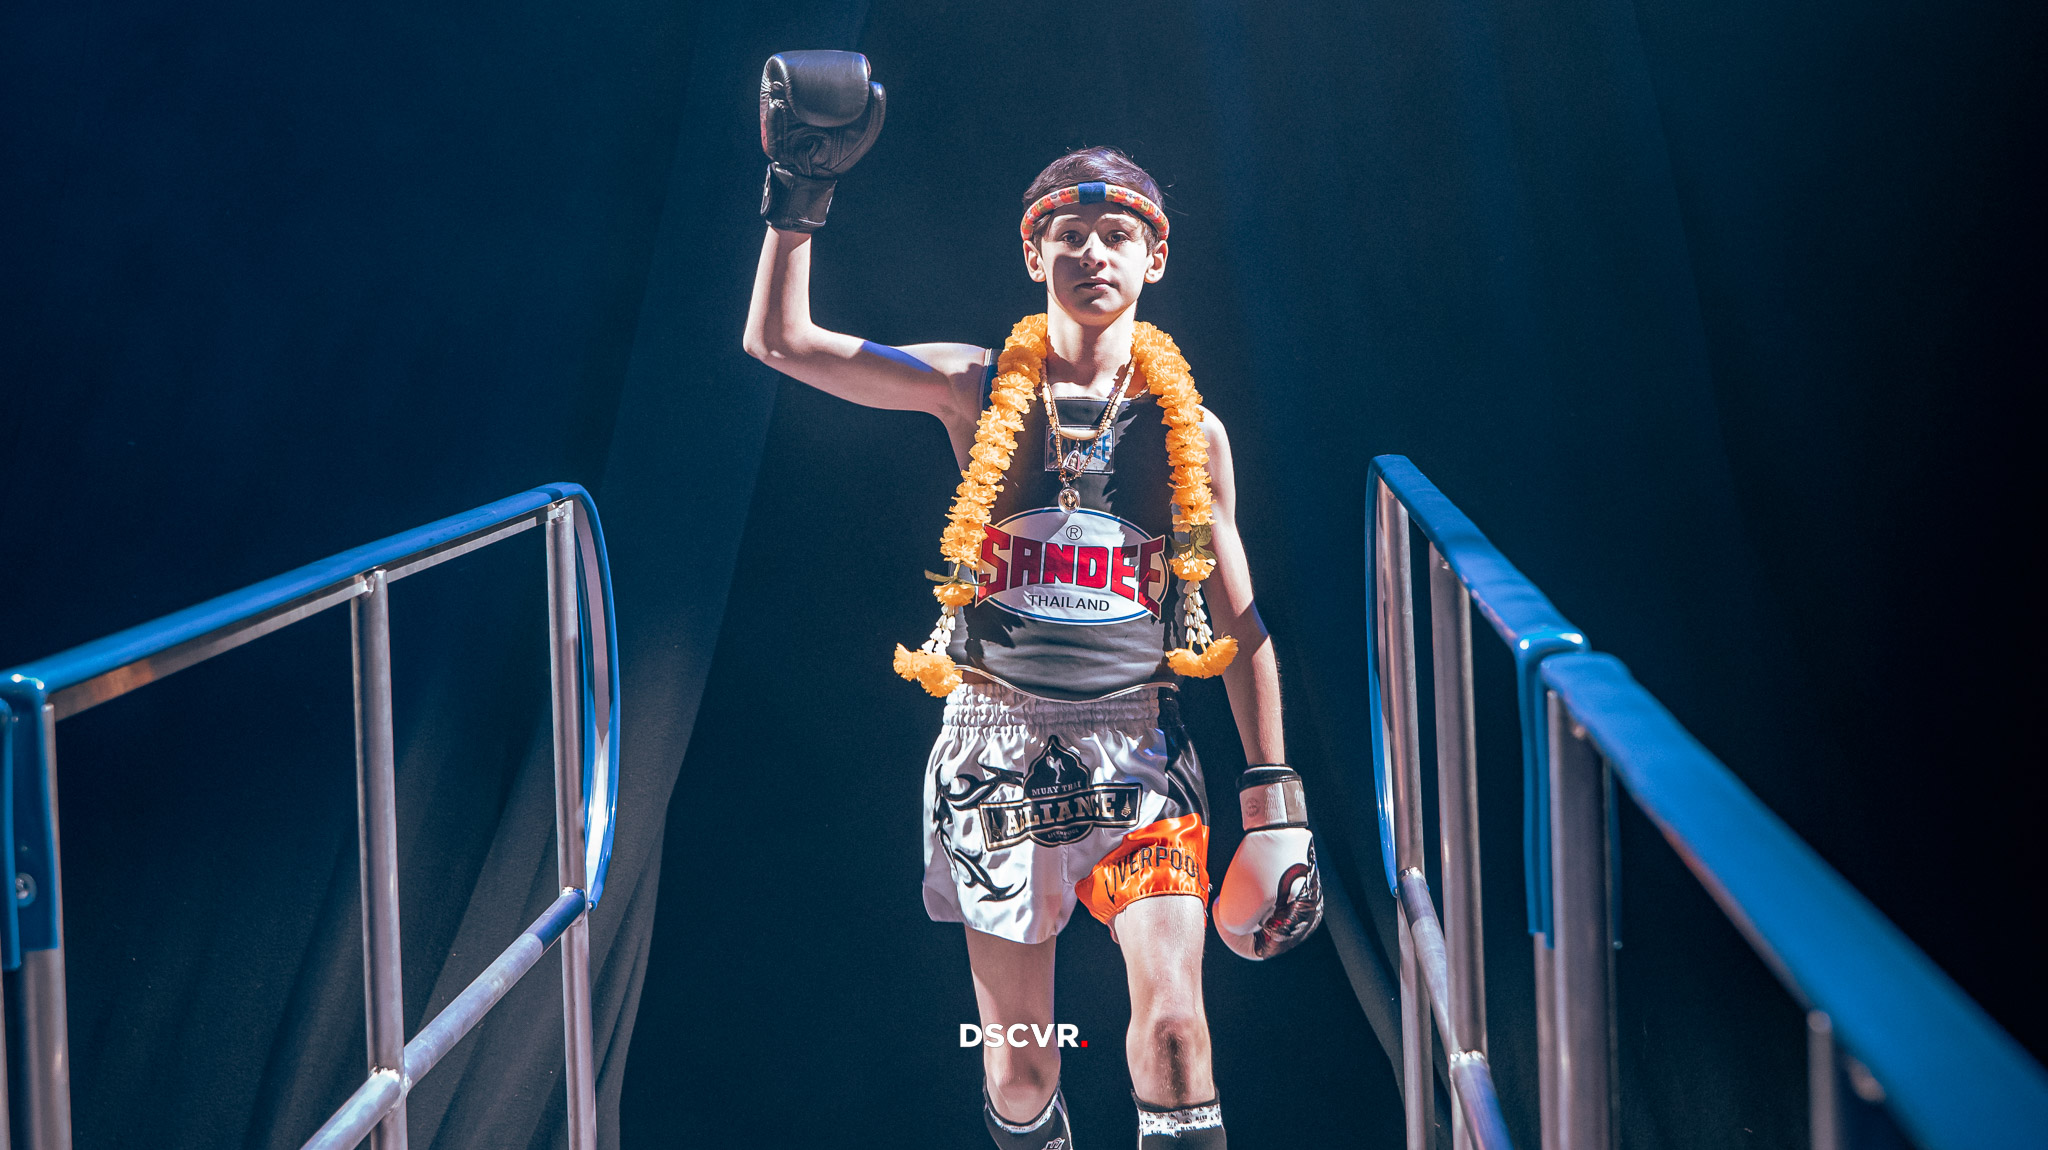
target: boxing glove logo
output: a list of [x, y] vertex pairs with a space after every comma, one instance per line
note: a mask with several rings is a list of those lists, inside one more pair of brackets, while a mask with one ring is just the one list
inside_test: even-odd
[[1251, 945], [1256, 958], [1263, 959], [1291, 948], [1312, 933], [1322, 917], [1322, 898], [1313, 842], [1307, 847], [1307, 862], [1290, 865], [1277, 883], [1274, 911], [1253, 932]]

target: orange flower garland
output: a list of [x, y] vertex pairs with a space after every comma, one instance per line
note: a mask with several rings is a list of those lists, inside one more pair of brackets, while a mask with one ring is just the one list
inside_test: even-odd
[[[943, 612], [930, 637], [915, 652], [897, 644], [893, 664], [900, 677], [921, 683], [933, 696], [944, 697], [961, 683], [961, 673], [947, 653], [960, 609], [974, 602], [982, 540], [1036, 388], [1041, 384], [1048, 349], [1046, 314], [1025, 317], [1015, 325], [999, 357], [988, 408], [981, 415], [968, 469], [963, 473], [941, 541], [942, 555], [952, 563], [952, 575], [942, 577], [934, 592]], [[1168, 665], [1179, 674], [1206, 678], [1220, 673], [1235, 658], [1236, 639], [1211, 635], [1199, 586], [1216, 568], [1209, 546], [1213, 509], [1201, 399], [1186, 361], [1168, 335], [1149, 323], [1137, 322], [1132, 336], [1133, 368], [1160, 402], [1166, 426], [1176, 530], [1188, 534], [1186, 543], [1176, 542], [1169, 567], [1185, 583], [1180, 624], [1186, 646], [1167, 652]]]

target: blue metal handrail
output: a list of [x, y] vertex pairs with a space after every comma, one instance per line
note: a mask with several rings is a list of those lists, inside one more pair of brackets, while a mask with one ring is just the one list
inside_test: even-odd
[[[557, 482], [361, 546], [100, 639], [0, 672], [0, 696], [22, 720], [12, 733], [9, 759], [29, 765], [40, 760], [38, 724], [28, 719], [53, 702], [60, 719], [169, 673], [146, 673], [91, 691], [103, 680], [133, 666], [313, 600], [317, 610], [346, 601], [318, 602], [323, 593], [338, 595], [363, 572], [457, 543], [567, 498], [576, 500], [587, 514], [599, 585], [591, 590], [605, 621], [603, 629], [585, 627], [586, 691], [596, 687], [590, 680], [603, 678], [607, 705], [586, 707], [585, 792], [590, 801], [588, 858], [593, 906], [600, 898], [612, 847], [618, 768], [617, 724], [619, 683], [610, 574], [601, 525], [589, 492], [578, 484]], [[0, 785], [0, 799], [14, 808], [0, 824], [0, 847], [39, 890], [47, 885], [50, 835], [47, 786], [29, 769], [17, 783], [7, 760], [0, 760], [11, 774]], [[54, 938], [54, 899], [18, 906], [11, 900], [0, 914], [0, 959], [8, 971], [19, 968], [21, 951], [48, 947]], [[66, 692], [82, 688], [93, 693], [67, 700]], [[259, 635], [244, 632], [236, 636], [237, 645]], [[18, 795], [15, 788], [26, 785], [35, 790]]]
[[[1407, 457], [1391, 453], [1373, 458], [1367, 473], [1367, 492], [1382, 481], [1464, 584], [1475, 605], [1515, 659], [1524, 769], [1524, 866], [1526, 907], [1531, 934], [1550, 932], [1548, 826], [1537, 814], [1548, 809], [1547, 755], [1541, 685], [1535, 669], [1552, 654], [1586, 649], [1585, 637]], [[1380, 804], [1381, 844], [1389, 888], [1398, 894], [1386, 752], [1377, 722], [1372, 728], [1376, 792]], [[1376, 716], [1383, 712], [1378, 660], [1368, 660], [1369, 707]], [[1368, 496], [1366, 571], [1374, 571], [1377, 533], [1370, 527], [1374, 509]], [[1368, 628], [1374, 626], [1375, 597], [1368, 595]]]
[[1836, 1037], [1881, 1084], [1888, 1107], [1917, 1142], [1931, 1150], [2048, 1144], [2048, 1075], [1939, 968], [1700, 744], [1609, 654], [1563, 655], [1542, 664], [1541, 679], [1585, 730], [1628, 793], [1783, 983], [1805, 1007], [1826, 1013]]
[[[53, 784], [56, 722], [343, 602], [356, 617], [359, 771], [375, 766], [382, 811], [373, 830], [368, 809], [363, 812], [365, 835], [376, 834], [383, 868], [396, 871], [391, 844], [387, 584], [538, 525], [548, 526], [558, 796], [558, 830], [581, 835], [581, 857], [565, 852], [562, 898], [428, 1030], [452, 1044], [503, 992], [502, 979], [523, 973], [549, 944], [601, 898], [613, 844], [618, 783], [620, 690], [615, 622], [608, 558], [596, 506], [583, 486], [557, 482], [339, 554], [70, 650], [0, 672], [0, 857], [16, 860], [16, 895], [0, 914], [0, 964], [12, 972], [36, 955], [35, 970], [24, 970], [26, 1094], [28, 1137], [37, 1150], [69, 1147], [70, 1124], [62, 949], [61, 890]], [[372, 1044], [390, 1046], [368, 1086], [392, 1075], [392, 1101], [372, 1119], [399, 1112], [415, 1064], [422, 1074], [441, 1050], [428, 1042], [425, 1062], [409, 1047], [401, 1068], [392, 1035], [372, 1033]], [[565, 961], [565, 995], [580, 997], [584, 1039], [571, 1035], [571, 1094], [587, 1095], [588, 1019], [587, 984], [575, 989]], [[390, 938], [373, 940], [394, 979], [396, 975], [396, 896], [373, 890], [365, 871], [366, 942], [378, 933], [370, 903], [388, 903]], [[396, 987], [369, 986], [373, 1031], [396, 1029], [396, 1013], [380, 1020], [378, 1010], [396, 1011]], [[595, 1122], [572, 1096], [572, 1145], [588, 1144]], [[379, 695], [376, 731], [364, 733], [366, 689]], [[364, 739], [381, 740], [369, 765]], [[579, 949], [588, 947], [580, 925], [571, 935]], [[376, 617], [365, 629], [364, 604]], [[381, 664], [372, 675], [364, 659]]]
[[1454, 837], [1451, 816], [1476, 813], [1471, 787], [1469, 633], [1460, 630], [1474, 604], [1515, 655], [1524, 767], [1525, 869], [1536, 972], [1538, 1075], [1544, 1145], [1607, 1146], [1616, 1135], [1610, 1040], [1615, 1031], [1611, 979], [1614, 878], [1609, 856], [1614, 814], [1603, 771], [1617, 779], [1798, 1001], [1808, 1008], [1812, 1133], [1816, 1150], [1849, 1150], [1868, 1129], [1849, 1096], [1878, 1103], [1928, 1150], [1986, 1146], [2048, 1146], [2048, 1074], [1922, 953], [1709, 754], [1609, 655], [1588, 652], [1582, 635], [1404, 457], [1381, 456], [1369, 472], [1367, 551], [1373, 644], [1369, 667], [1380, 838], [1390, 881], [1403, 909], [1403, 1047], [1411, 1140], [1420, 1137], [1428, 1088], [1428, 1017], [1414, 984], [1426, 981], [1442, 1033], [1456, 1046], [1459, 1026], [1485, 1039], [1483, 1011], [1460, 1002], [1459, 983], [1483, 988], [1476, 892], [1447, 904], [1446, 922], [1469, 939], [1448, 961], [1421, 865], [1412, 594], [1408, 572], [1408, 530], [1421, 529], [1443, 566], [1430, 568], [1438, 733], [1446, 893], [1477, 887], [1477, 840], [1468, 821]]

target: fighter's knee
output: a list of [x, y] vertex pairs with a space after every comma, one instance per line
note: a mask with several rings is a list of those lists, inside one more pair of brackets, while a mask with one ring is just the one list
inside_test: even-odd
[[1176, 1066], [1186, 1066], [1203, 1044], [1205, 1029], [1201, 1019], [1191, 1011], [1172, 1009], [1155, 1012], [1141, 1023], [1143, 1042], [1155, 1055]]
[[1043, 1097], [1049, 1095], [1059, 1081], [1059, 1064], [1056, 1054], [1049, 1058], [1024, 1058], [1012, 1057], [992, 1061], [986, 1068], [991, 1087], [995, 1091], [1007, 1096]]
[[994, 1117], [1006, 1122], [1028, 1124], [1032, 1116], [1041, 1112], [1057, 1091], [1059, 1080], [1058, 1061], [1038, 1058], [1009, 1058], [987, 1064], [986, 1098]]

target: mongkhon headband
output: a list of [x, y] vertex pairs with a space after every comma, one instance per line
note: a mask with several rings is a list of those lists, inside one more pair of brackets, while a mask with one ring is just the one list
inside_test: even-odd
[[1129, 208], [1146, 220], [1154, 229], [1162, 241], [1168, 236], [1168, 223], [1163, 211], [1156, 203], [1138, 191], [1119, 185], [1102, 182], [1084, 182], [1047, 193], [1029, 207], [1022, 218], [1020, 230], [1023, 239], [1029, 243], [1038, 223], [1059, 208], [1078, 203], [1115, 203]]

